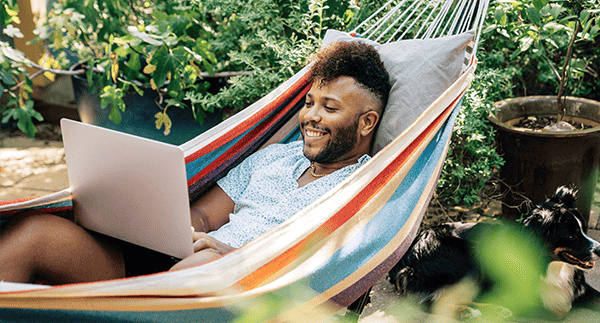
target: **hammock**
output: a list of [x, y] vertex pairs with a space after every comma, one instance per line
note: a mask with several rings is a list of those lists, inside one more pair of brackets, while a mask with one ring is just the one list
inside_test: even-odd
[[[389, 144], [380, 138], [380, 150], [364, 165], [332, 190], [282, 224], [238, 249], [212, 262], [183, 270], [117, 280], [50, 287], [30, 284], [0, 284], [0, 320], [16, 320], [35, 317], [37, 321], [146, 321], [161, 322], [184, 321], [229, 322], [245, 312], [261, 320], [302, 322], [319, 320], [350, 304], [377, 282], [399, 260], [414, 238], [437, 183], [461, 99], [473, 78], [476, 60], [465, 48], [478, 42], [466, 30], [476, 29], [478, 38], [489, 1], [403, 1], [394, 6], [391, 0], [350, 34], [330, 31], [323, 43], [338, 39], [347, 40], [388, 42], [377, 46], [387, 67], [400, 66], [412, 73], [408, 67], [412, 66], [423, 72], [430, 60], [425, 54], [443, 44], [464, 43], [468, 45], [455, 46], [435, 64], [444, 67], [452, 58], [461, 62], [455, 78], [445, 81], [433, 75], [435, 83], [446, 83], [430, 101], [415, 107], [387, 107], [383, 119], [392, 120], [391, 126], [382, 123], [381, 128], [397, 128], [394, 114], [408, 110], [416, 116], [404, 122]], [[289, 142], [298, 139], [297, 114], [310, 87], [306, 77], [308, 66], [269, 94], [239, 113], [181, 146], [185, 152], [190, 199], [197, 198], [243, 159], [258, 149], [273, 142]], [[4, 217], [31, 208], [68, 217], [73, 207], [69, 189], [46, 196], [0, 202], [0, 215]], [[420, 84], [416, 73], [409, 76], [412, 82], [396, 82], [394, 86], [401, 96], [421, 98], [432, 86], [430, 77], [425, 77]], [[407, 60], [393, 61], [415, 48], [426, 52], [405, 54]], [[415, 39], [396, 42], [407, 35]], [[392, 92], [389, 100], [397, 103]]]

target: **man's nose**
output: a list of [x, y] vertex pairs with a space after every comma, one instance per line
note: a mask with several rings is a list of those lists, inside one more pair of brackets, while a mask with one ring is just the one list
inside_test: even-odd
[[306, 121], [310, 121], [319, 122], [321, 119], [320, 113], [321, 109], [319, 106], [315, 105], [308, 109], [308, 110], [305, 115], [305, 117]]

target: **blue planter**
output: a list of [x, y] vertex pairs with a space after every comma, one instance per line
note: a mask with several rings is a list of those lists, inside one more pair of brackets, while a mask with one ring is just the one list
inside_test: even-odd
[[77, 108], [82, 122], [91, 124], [175, 145], [181, 145], [223, 121], [223, 114], [221, 110], [208, 114], [202, 125], [195, 121], [190, 108], [182, 109], [175, 107], [171, 107], [166, 111], [172, 121], [171, 133], [164, 135], [164, 125], [160, 130], [155, 127], [155, 114], [163, 110], [154, 102], [158, 96], [155, 91], [144, 91], [144, 95], [140, 96], [135, 92], [126, 94], [123, 99], [126, 106], [125, 112], [121, 112], [122, 120], [120, 124], [116, 124], [108, 118], [111, 109], [101, 109], [99, 94], [90, 91], [87, 81], [79, 77], [72, 78]]

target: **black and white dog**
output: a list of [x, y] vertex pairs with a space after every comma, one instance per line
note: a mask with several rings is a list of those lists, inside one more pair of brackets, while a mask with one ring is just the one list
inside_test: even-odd
[[[516, 230], [528, 230], [540, 237], [550, 254], [544, 256], [545, 261], [541, 270], [542, 274], [540, 295], [544, 308], [562, 317], [567, 314], [573, 304], [581, 303], [599, 297], [600, 293], [586, 283], [583, 272], [594, 267], [594, 261], [600, 257], [600, 244], [585, 234], [586, 226], [582, 217], [575, 205], [575, 192], [565, 187], [559, 187], [553, 197], [538, 205], [521, 221], [522, 227], [515, 227]], [[457, 223], [444, 224], [425, 230], [420, 233], [404, 256], [389, 272], [389, 278], [401, 294], [416, 297], [426, 304], [432, 304], [443, 291], [468, 276], [473, 277], [479, 283], [482, 293], [490, 289], [493, 283], [472, 257], [475, 242], [474, 233], [498, 224]]]

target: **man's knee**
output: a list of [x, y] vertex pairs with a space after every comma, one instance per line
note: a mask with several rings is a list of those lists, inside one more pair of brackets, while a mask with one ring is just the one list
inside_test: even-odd
[[80, 232], [83, 229], [74, 223], [66, 219], [50, 214], [33, 211], [28, 211], [18, 215], [2, 228], [1, 236], [7, 238], [18, 238], [20, 244], [24, 247], [33, 248], [38, 248], [35, 246], [46, 246], [55, 244], [57, 242], [67, 239], [74, 233]]

